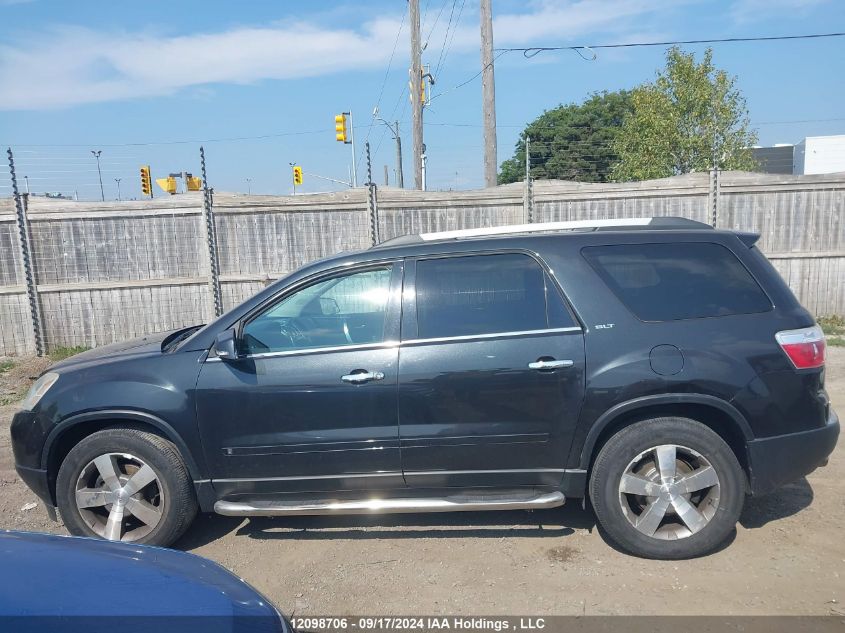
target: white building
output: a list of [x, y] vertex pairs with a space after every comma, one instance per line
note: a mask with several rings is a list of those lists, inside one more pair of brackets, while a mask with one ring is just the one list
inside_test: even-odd
[[845, 172], [845, 135], [823, 136], [807, 137], [795, 145], [793, 151], [793, 175], [822, 174]]

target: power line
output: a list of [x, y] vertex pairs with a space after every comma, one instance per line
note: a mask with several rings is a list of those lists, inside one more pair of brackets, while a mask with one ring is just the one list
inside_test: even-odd
[[[423, 44], [423, 49], [426, 48], [440, 18], [449, 0], [444, 0], [444, 1], [430, 29], [429, 28], [429, 33], [425, 40]], [[454, 9], [454, 5], [457, 0], [453, 0], [453, 11]]]
[[[102, 147], [134, 147], [162, 145], [191, 144], [197, 144], [219, 142], [231, 142], [251, 140], [258, 140], [290, 136], [295, 136], [317, 134], [324, 134], [328, 131], [333, 131], [333, 128], [323, 128], [325, 129], [293, 132], [284, 132], [252, 136], [231, 137], [225, 138], [201, 139], [165, 141], [125, 143], [97, 144]], [[78, 143], [66, 144], [24, 144], [6, 143], [4, 144], [19, 147], [87, 147], [91, 143], [83, 144]]]
[[[375, 112], [379, 109], [386, 85], [391, 69], [393, 60], [397, 49], [399, 40], [403, 29], [407, 11], [402, 17], [399, 28], [397, 32], [392, 51], [390, 55], [375, 108]], [[371, 119], [369, 123], [365, 140], [363, 146], [364, 148], [369, 140], [375, 120]], [[364, 153], [363, 147], [358, 157], [360, 163]]]
[[463, 87], [477, 79], [489, 67], [494, 65], [497, 60], [503, 55], [510, 51], [506, 50], [499, 50], [498, 54], [494, 56], [493, 60], [486, 65], [474, 75], [468, 79], [445, 91], [431, 97], [430, 102], [441, 96], [448, 94], [453, 91]]
[[[451, 38], [449, 35], [449, 27], [444, 36], [444, 44], [441, 48], [441, 55], [439, 56], [435, 71], [435, 77], [439, 77], [439, 73], [445, 65], [446, 60], [451, 49], [454, 38], [459, 26], [466, 0], [462, 0], [461, 5], [453, 26], [452, 25], [452, 14], [450, 13]], [[456, 0], [453, 4], [452, 12], [453, 14]]]
[[522, 52], [525, 58], [531, 58], [542, 52], [569, 50], [577, 52], [599, 49], [646, 47], [680, 45], [752, 42], [779, 41], [813, 39], [839, 37], [845, 36], [845, 32], [832, 33], [774, 36], [721, 38], [669, 41], [625, 43], [590, 45], [498, 48], [497, 51], [506, 52]]

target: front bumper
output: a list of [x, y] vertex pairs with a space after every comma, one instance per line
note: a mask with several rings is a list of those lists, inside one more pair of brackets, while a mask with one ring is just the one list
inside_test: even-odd
[[57, 520], [55, 507], [56, 503], [52, 496], [50, 483], [47, 471], [43, 469], [31, 468], [16, 464], [16, 470], [24, 483], [42, 500], [46, 507], [48, 514], [53, 521]]
[[750, 466], [750, 488], [753, 495], [767, 494], [780, 486], [797, 480], [824, 464], [836, 445], [840, 430], [839, 418], [831, 408], [826, 425], [818, 429], [752, 440], [747, 443]]

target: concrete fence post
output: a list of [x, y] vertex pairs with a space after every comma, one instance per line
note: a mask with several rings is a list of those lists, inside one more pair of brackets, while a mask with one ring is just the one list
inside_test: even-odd
[[28, 194], [23, 194], [19, 192], [12, 149], [8, 147], [7, 151], [15, 208], [16, 225], [19, 244], [20, 263], [24, 274], [32, 332], [34, 340], [36, 354], [42, 357], [45, 353], [44, 329], [37, 289], [37, 283], [30, 231], [27, 213], [28, 207]]
[[203, 221], [208, 252], [209, 266], [209, 285], [211, 292], [212, 305], [214, 316], [218, 317], [223, 314], [222, 294], [220, 282], [218, 247], [215, 219], [213, 209], [213, 190], [208, 185], [204, 149], [201, 145], [200, 149], [201, 171], [203, 186]]

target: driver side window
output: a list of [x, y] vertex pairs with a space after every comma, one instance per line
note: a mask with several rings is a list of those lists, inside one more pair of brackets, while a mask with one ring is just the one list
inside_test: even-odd
[[243, 353], [252, 354], [383, 342], [392, 268], [388, 266], [322, 280], [299, 290], [271, 306], [244, 326], [242, 338]]

